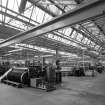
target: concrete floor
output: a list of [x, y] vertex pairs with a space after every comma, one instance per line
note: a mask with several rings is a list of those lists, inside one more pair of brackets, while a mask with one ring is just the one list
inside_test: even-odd
[[101, 74], [99, 74], [95, 77], [67, 77], [63, 78], [63, 82], [61, 86], [62, 87], [58, 86], [57, 90], [50, 92], [46, 92], [42, 90], [31, 88], [23, 88], [19, 89], [11, 86], [6, 85], [1, 83], [0, 86], [0, 105], [105, 105], [105, 73]]

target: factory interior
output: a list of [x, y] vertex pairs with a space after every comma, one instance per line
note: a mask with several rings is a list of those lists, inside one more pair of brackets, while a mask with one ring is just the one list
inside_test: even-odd
[[105, 0], [0, 0], [0, 105], [105, 105]]

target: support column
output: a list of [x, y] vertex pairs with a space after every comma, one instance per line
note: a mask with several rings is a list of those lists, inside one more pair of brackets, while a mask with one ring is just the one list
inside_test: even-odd
[[56, 50], [56, 59], [55, 57], [56, 61], [57, 61], [59, 57], [59, 53], [57, 48]]
[[56, 71], [56, 82], [57, 84], [62, 82], [62, 76], [60, 64], [59, 59], [59, 53], [57, 48], [56, 50], [56, 68], [57, 66]]

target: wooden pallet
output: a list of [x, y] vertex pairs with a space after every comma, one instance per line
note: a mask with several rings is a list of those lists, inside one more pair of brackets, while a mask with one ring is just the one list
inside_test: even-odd
[[18, 88], [22, 88], [24, 86], [20, 83], [19, 83], [7, 80], [3, 80], [3, 83], [13, 86], [17, 87]]

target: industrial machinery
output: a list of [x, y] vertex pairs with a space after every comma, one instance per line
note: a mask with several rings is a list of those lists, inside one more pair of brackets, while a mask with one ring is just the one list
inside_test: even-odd
[[37, 78], [41, 77], [42, 73], [42, 67], [37, 65], [31, 65], [28, 67], [29, 69], [30, 78]]
[[0, 65], [0, 76], [1, 76], [7, 71], [10, 69], [10, 65], [9, 62], [2, 62]]
[[30, 81], [30, 85], [33, 87], [43, 89], [47, 91], [55, 90], [55, 71], [52, 65], [48, 65], [44, 67], [43, 68], [42, 70], [42, 66], [40, 66], [36, 65], [38, 66], [33, 65], [35, 66], [31, 66], [29, 67]]
[[96, 71], [99, 73], [102, 73], [104, 70], [104, 66], [100, 63], [98, 63], [94, 66], [96, 67]]
[[9, 84], [9, 83], [13, 85], [20, 86], [24, 86], [25, 85], [29, 86], [30, 84], [29, 72], [28, 68], [12, 68], [12, 71], [9, 72], [6, 77], [6, 81], [5, 79], [4, 82]]

